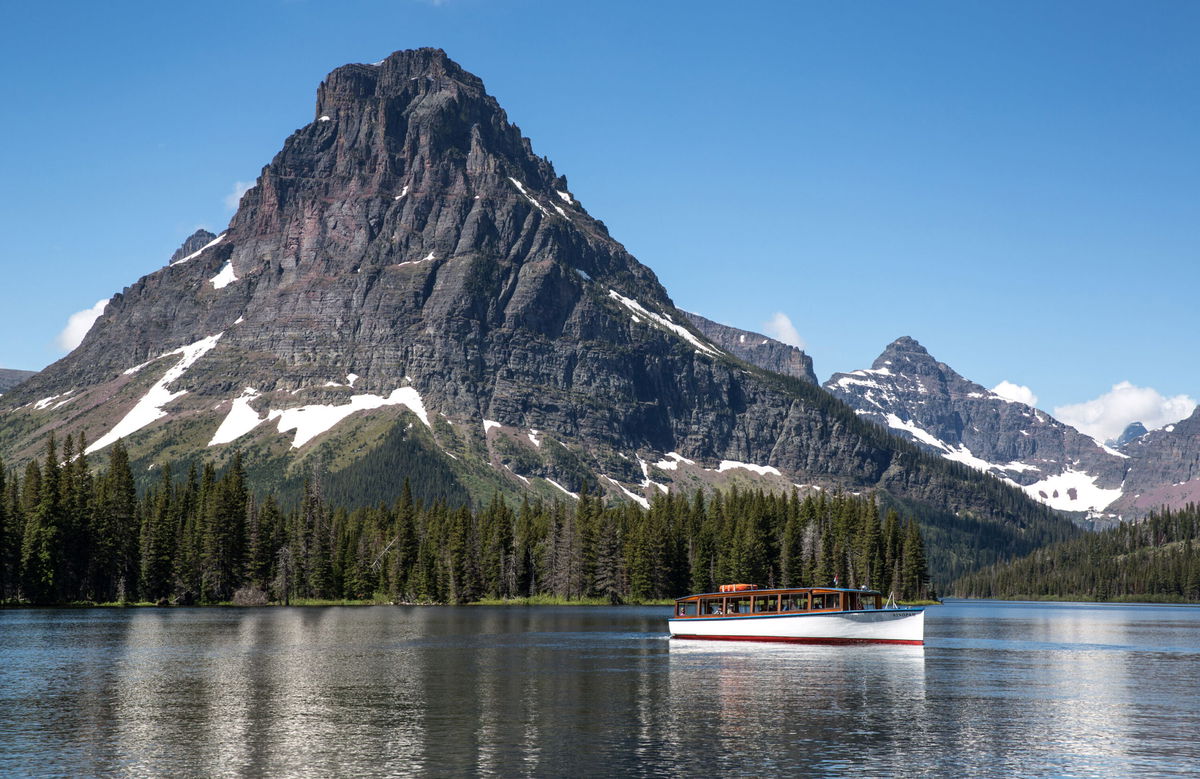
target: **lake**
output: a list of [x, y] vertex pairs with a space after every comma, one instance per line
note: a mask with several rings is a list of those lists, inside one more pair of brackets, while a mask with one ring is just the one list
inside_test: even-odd
[[928, 609], [925, 646], [842, 647], [669, 641], [664, 634], [669, 608], [509, 607], [391, 607], [30, 610], [0, 611], [0, 773], [8, 775], [596, 775], [832, 775], [1060, 776], [1197, 775], [1200, 765], [1200, 607], [960, 602]]

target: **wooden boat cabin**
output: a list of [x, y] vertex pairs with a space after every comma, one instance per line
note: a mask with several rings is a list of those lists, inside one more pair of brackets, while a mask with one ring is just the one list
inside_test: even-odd
[[863, 611], [881, 610], [884, 605], [881, 593], [873, 590], [830, 587], [760, 589], [757, 585], [743, 584], [722, 585], [718, 592], [693, 595], [676, 599], [675, 618], [699, 617], [708, 618], [724, 616], [771, 615], [798, 613]]

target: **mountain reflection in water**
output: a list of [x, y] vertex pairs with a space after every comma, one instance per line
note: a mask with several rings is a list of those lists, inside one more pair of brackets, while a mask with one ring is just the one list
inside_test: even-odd
[[1193, 735], [1200, 730], [1200, 608], [978, 603], [933, 607], [927, 614], [927, 646], [816, 646], [667, 640], [664, 628], [669, 609], [560, 607], [26, 610], [0, 612], [0, 775], [152, 774], [390, 775], [414, 773], [509, 775], [759, 775], [770, 773], [878, 775], [1188, 775], [1200, 762]]

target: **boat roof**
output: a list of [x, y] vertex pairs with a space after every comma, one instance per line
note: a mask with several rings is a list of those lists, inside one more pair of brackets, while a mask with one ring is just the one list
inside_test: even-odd
[[724, 597], [736, 597], [771, 594], [810, 592], [841, 592], [878, 595], [883, 595], [880, 591], [868, 589], [850, 588], [831, 586], [816, 586], [812, 587], [780, 588], [770, 588], [750, 589], [726, 592], [719, 591], [693, 594], [674, 599], [683, 600], [699, 597], [719, 596]]

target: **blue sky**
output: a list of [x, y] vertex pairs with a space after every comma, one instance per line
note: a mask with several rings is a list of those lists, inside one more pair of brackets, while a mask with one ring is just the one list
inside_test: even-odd
[[968, 2], [589, 3], [482, 0], [319, 2], [6, 4], [0, 51], [6, 82], [2, 129], [0, 367], [39, 368], [64, 354], [56, 340], [69, 318], [158, 267], [197, 225], [219, 232], [233, 214], [225, 201], [238, 182], [252, 181], [293, 130], [311, 121], [316, 85], [340, 63], [376, 61], [396, 49], [437, 45], [479, 77], [592, 213], [659, 276], [679, 306], [748, 330], [789, 321], [816, 363], [817, 375], [866, 367], [893, 338], [908, 334], [967, 377], [991, 387], [1006, 381], [1029, 388], [1046, 411], [1092, 400], [1091, 416], [1176, 414], [1200, 394], [1200, 366], [1194, 358], [1200, 221], [1200, 3]]

